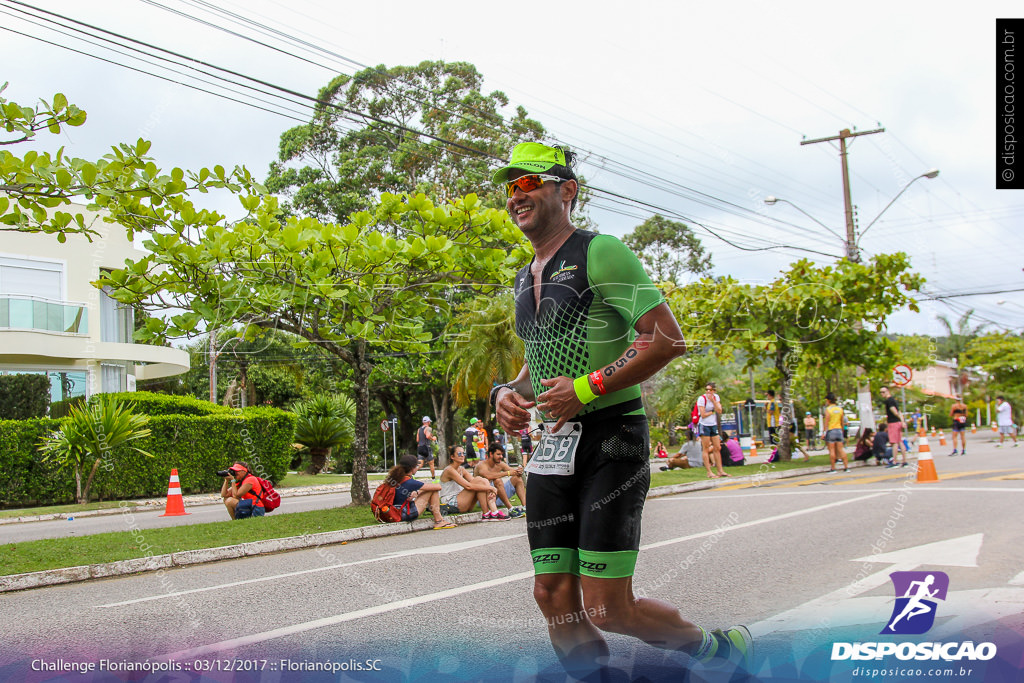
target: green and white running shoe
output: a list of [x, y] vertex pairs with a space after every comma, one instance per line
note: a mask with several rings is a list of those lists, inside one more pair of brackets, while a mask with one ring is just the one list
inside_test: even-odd
[[713, 669], [736, 668], [749, 673], [753, 664], [754, 647], [752, 637], [748, 628], [744, 624], [724, 630], [717, 629], [710, 632], [718, 644], [718, 649], [712, 657], [705, 662], [705, 666]]

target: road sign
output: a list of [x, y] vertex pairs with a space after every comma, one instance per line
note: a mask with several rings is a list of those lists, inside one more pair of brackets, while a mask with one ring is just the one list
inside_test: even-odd
[[902, 364], [896, 366], [893, 370], [892, 376], [893, 382], [896, 386], [905, 386], [910, 383], [913, 373], [912, 369], [908, 365]]
[[380, 426], [381, 430], [385, 432], [389, 430], [389, 421], [385, 419], [380, 424]]

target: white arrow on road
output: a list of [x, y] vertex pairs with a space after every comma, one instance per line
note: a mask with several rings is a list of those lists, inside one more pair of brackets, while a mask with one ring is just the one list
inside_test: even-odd
[[[977, 559], [983, 540], [983, 534], [979, 533], [885, 553], [858, 558], [850, 561], [865, 563], [889, 563], [887, 568], [768, 619], [753, 624], [749, 629], [755, 637], [781, 631], [817, 630], [850, 625], [876, 623], [888, 617], [888, 604], [894, 600], [892, 596], [857, 596], [889, 583], [891, 573], [898, 571], [911, 571], [921, 566], [977, 567]], [[947, 596], [947, 605], [951, 602]]]

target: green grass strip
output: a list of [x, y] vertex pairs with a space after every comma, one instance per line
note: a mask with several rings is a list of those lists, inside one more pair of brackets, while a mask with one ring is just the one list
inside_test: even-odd
[[[6, 575], [139, 558], [183, 551], [232, 545], [247, 542], [296, 536], [372, 525], [376, 523], [368, 507], [344, 507], [286, 514], [272, 513], [262, 518], [218, 522], [157, 529], [137, 529], [135, 534], [128, 530], [70, 538], [47, 539], [0, 545], [0, 575]], [[130, 524], [131, 518], [125, 514], [126, 525]]]

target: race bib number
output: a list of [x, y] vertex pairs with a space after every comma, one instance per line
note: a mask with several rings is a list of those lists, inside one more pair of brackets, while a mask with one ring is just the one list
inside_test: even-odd
[[966, 416], [960, 415], [955, 418], [956, 422], [962, 424], [966, 423], [967, 419]]
[[525, 472], [546, 475], [573, 475], [575, 470], [575, 455], [583, 429], [579, 422], [568, 422], [557, 432], [553, 431], [555, 422], [545, 423], [545, 429], [538, 445], [526, 468]]

